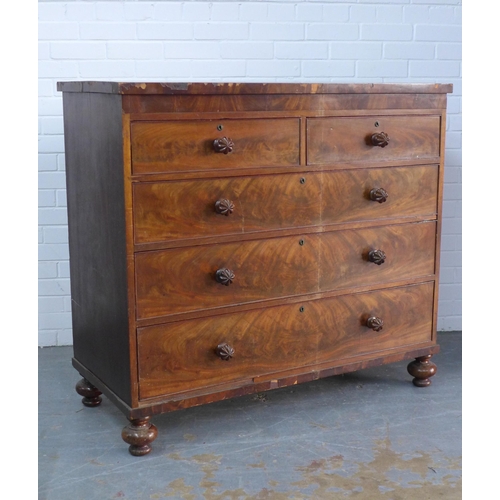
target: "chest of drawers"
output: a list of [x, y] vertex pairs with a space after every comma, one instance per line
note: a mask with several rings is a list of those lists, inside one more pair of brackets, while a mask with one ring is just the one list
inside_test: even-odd
[[121, 432], [133, 455], [148, 454], [158, 431], [149, 419], [156, 414], [406, 359], [415, 359], [407, 366], [415, 385], [425, 387], [437, 369], [430, 359], [438, 350], [436, 331], [446, 98], [452, 87], [446, 84], [259, 84], [64, 82], [57, 84], [63, 94], [74, 352], [73, 365], [83, 377], [76, 388], [86, 406], [98, 406], [104, 393], [131, 421]]

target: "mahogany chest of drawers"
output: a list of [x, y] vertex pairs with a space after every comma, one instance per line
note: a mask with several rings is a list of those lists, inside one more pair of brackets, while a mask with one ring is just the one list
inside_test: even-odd
[[453, 87], [447, 84], [263, 84], [63, 82], [57, 85], [63, 93], [74, 349], [73, 365], [84, 378], [76, 386], [86, 406], [98, 406], [103, 392], [131, 421], [121, 434], [133, 455], [147, 454], [158, 431], [149, 419], [156, 414], [415, 357], [408, 368], [416, 386], [426, 386], [437, 369], [429, 358], [439, 350], [436, 340], [440, 228], [443, 179], [446, 97]]

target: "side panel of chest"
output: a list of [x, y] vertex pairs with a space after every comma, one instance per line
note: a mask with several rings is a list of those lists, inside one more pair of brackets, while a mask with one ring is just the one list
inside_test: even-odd
[[132, 380], [136, 375], [130, 368], [129, 310], [128, 292], [126, 226], [125, 217], [126, 211], [121, 103], [121, 96], [101, 94], [65, 93], [63, 98], [69, 238], [74, 358], [106, 383], [112, 391], [130, 405], [132, 401]]

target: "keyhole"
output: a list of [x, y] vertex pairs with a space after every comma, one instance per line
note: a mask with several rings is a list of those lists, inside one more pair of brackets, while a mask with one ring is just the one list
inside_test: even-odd
[[299, 312], [303, 313], [304, 312], [304, 308], [302, 305], [299, 309]]
[[378, 121], [377, 120], [374, 124], [375, 127], [379, 127], [380, 125]]
[[300, 177], [300, 182], [301, 184], [305, 184], [306, 180], [303, 176], [301, 179]]
[[219, 124], [218, 126], [217, 124], [217, 129], [218, 131], [222, 131], [223, 129], [223, 125]]

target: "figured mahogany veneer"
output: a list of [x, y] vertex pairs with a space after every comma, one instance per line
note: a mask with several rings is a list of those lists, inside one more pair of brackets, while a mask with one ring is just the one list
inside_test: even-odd
[[[412, 216], [436, 217], [437, 211], [437, 194], [438, 166], [422, 166], [362, 169], [311, 173], [239, 177], [169, 182], [143, 182], [134, 184], [134, 237], [137, 244], [150, 243], [216, 235], [225, 235], [275, 230], [309, 226], [316, 227], [349, 222]], [[384, 203], [375, 203], [371, 192], [381, 188], [387, 195]], [[217, 203], [225, 201], [229, 203], [226, 209], [217, 207]], [[230, 216], [221, 218], [219, 214], [229, 212]]]
[[407, 116], [392, 116], [313, 118], [307, 120], [307, 165], [328, 164], [339, 162], [353, 162], [394, 161], [415, 158], [437, 158], [440, 153], [440, 116], [425, 116], [413, 115], [410, 121]]
[[[292, 369], [298, 366], [312, 366], [333, 359], [340, 359], [370, 352], [431, 341], [433, 282], [424, 284], [367, 293], [350, 295], [227, 315], [143, 328], [138, 331], [140, 399], [151, 398], [166, 393], [174, 393], [240, 379], [246, 384], [255, 377]], [[222, 342], [229, 344], [236, 352], [226, 364], [213, 350]], [[375, 331], [366, 325], [367, 319], [374, 315], [384, 317], [384, 327], [379, 331]]]
[[149, 454], [158, 429], [149, 421], [153, 415], [392, 362], [414, 359], [407, 367], [416, 387], [427, 387], [437, 368], [429, 359], [439, 351], [436, 330], [443, 179], [446, 94], [452, 91], [451, 84], [270, 84], [65, 82], [57, 84], [63, 95], [74, 354], [73, 365], [84, 378], [75, 386], [87, 407], [100, 406], [102, 393], [119, 407], [130, 421], [121, 433], [133, 456]]
[[[195, 310], [242, 304], [251, 301], [263, 301], [272, 298], [349, 288], [434, 275], [436, 225], [435, 221], [417, 224], [406, 224], [314, 234], [255, 240], [238, 243], [231, 243], [138, 253], [135, 260], [136, 272], [137, 318], [142, 319]], [[222, 268], [230, 269], [233, 275], [231, 286], [217, 279], [217, 271]], [[380, 250], [387, 256], [383, 265], [375, 265], [368, 254], [375, 250]]]
[[227, 119], [172, 122], [139, 122], [131, 124], [131, 145], [132, 167], [134, 174], [173, 171], [242, 168], [250, 166], [297, 166], [299, 162], [299, 120], [295, 118], [271, 119], [231, 120]]

